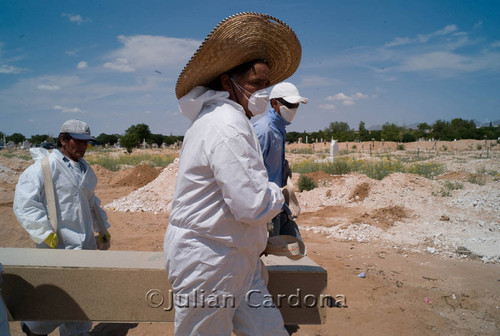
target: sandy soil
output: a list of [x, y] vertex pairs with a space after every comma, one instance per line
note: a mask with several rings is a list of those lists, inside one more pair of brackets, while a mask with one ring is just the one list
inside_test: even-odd
[[[485, 151], [484, 140], [405, 144], [406, 151], [419, 151], [430, 154], [447, 166], [447, 172], [434, 181], [413, 174], [393, 174], [378, 182], [359, 174], [339, 176], [317, 173], [311, 175], [320, 187], [297, 194], [302, 210], [298, 222], [311, 259], [328, 271], [328, 293], [347, 295], [348, 308], [330, 308], [325, 325], [301, 325], [294, 335], [358, 335], [366, 333], [373, 335], [499, 335], [500, 330], [500, 180], [493, 172], [500, 172], [500, 147], [492, 147], [490, 152]], [[113, 239], [112, 250], [162, 251], [163, 236], [168, 223], [168, 206], [159, 207], [158, 203], [169, 203], [175, 182], [176, 163], [162, 170], [137, 167], [113, 173], [102, 167], [93, 166], [100, 180], [97, 193], [107, 208]], [[31, 162], [0, 155], [0, 247], [33, 247], [30, 238], [17, 222], [12, 211], [12, 199], [18, 176]], [[91, 335], [173, 335], [173, 325], [169, 323], [110, 324], [96, 323]], [[375, 143], [374, 152], [395, 154], [396, 145], [391, 143]], [[451, 196], [440, 196], [446, 181], [461, 183], [464, 188], [450, 191]], [[485, 171], [483, 185], [468, 182], [470, 175]], [[358, 156], [367, 156], [370, 143], [356, 144]], [[330, 147], [316, 144], [314, 150], [320, 158]], [[305, 158], [305, 154], [287, 153], [291, 162]], [[18, 323], [11, 323], [12, 335], [22, 335]], [[293, 150], [312, 146], [303, 144], [291, 146]], [[352, 148], [353, 143], [340, 144], [340, 149]], [[360, 272], [366, 272], [366, 278], [357, 277]], [[294, 182], [298, 180], [298, 174], [294, 174]]]

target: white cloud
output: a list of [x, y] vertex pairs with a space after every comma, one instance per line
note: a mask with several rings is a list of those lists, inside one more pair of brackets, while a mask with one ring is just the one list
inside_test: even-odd
[[301, 81], [299, 85], [297, 86], [302, 87], [323, 86], [327, 86], [333, 84], [340, 84], [340, 81], [337, 80], [315, 75], [311, 75], [313, 76], [305, 76], [301, 77]]
[[114, 70], [121, 72], [132, 72], [136, 69], [131, 66], [126, 58], [118, 58], [111, 62], [107, 62], [103, 65], [104, 67], [109, 69]]
[[53, 109], [58, 110], [64, 113], [80, 113], [85, 112], [80, 109], [76, 107], [71, 108], [60, 106], [62, 105], [57, 105], [53, 106]]
[[500, 65], [500, 60], [495, 60], [490, 57], [492, 56], [484, 57], [473, 57], [465, 56], [450, 52], [438, 51], [440, 52], [433, 52], [411, 57], [405, 60], [400, 69], [404, 71], [418, 71], [441, 70], [450, 70], [462, 72], [470, 72], [480, 70], [488, 67], [495, 66], [497, 69]]
[[79, 15], [78, 14], [74, 14], [62, 13], [62, 16], [68, 18], [70, 22], [75, 23], [79, 25], [86, 22], [90, 22], [91, 20], [87, 18], [83, 18]]
[[[485, 37], [471, 38], [468, 32], [460, 31], [457, 25], [451, 24], [429, 34], [419, 34], [412, 37], [397, 37], [391, 42], [377, 49], [370, 50], [364, 49], [360, 52], [350, 53], [339, 59], [330, 66], [343, 67], [353, 66], [366, 68], [380, 74], [385, 73], [380, 79], [386, 81], [393, 81], [398, 78], [394, 76], [397, 72], [423, 72], [436, 77], [456, 77], [462, 74], [483, 71], [500, 72], [500, 40], [487, 41]], [[399, 45], [399, 48], [392, 48]]]
[[111, 61], [105, 63], [104, 67], [110, 69], [123, 72], [129, 72], [141, 69], [153, 70], [185, 64], [189, 58], [199, 46], [200, 42], [195, 40], [187, 39], [170, 38], [162, 36], [140, 35], [127, 36], [121, 35], [117, 38], [123, 45], [123, 47], [109, 54], [108, 57]]
[[330, 101], [338, 101], [342, 102], [342, 104], [347, 106], [354, 105], [357, 100], [370, 98], [369, 97], [369, 96], [365, 94], [359, 92], [357, 93], [356, 93], [351, 96], [346, 95], [343, 93], [339, 93], [332, 96], [329, 96], [325, 98], [325, 100]]
[[86, 61], [82, 61], [77, 64], [77, 69], [84, 69], [88, 67], [88, 65]]
[[60, 87], [56, 85], [51, 85], [41, 84], [36, 87], [41, 90], [54, 91], [60, 90]]
[[437, 36], [442, 36], [447, 35], [458, 30], [457, 26], [453, 24], [454, 25], [448, 25], [441, 29], [429, 34], [425, 35], [418, 35], [417, 37], [418, 41], [423, 43]]
[[418, 34], [416, 38], [402, 37], [397, 37], [392, 41], [383, 45], [388, 48], [391, 47], [405, 45], [413, 43], [423, 43], [427, 42], [433, 38], [440, 36], [445, 36], [457, 31], [458, 29], [457, 25], [451, 24], [453, 25], [448, 25], [441, 29], [429, 34]]
[[332, 110], [336, 109], [336, 106], [332, 104], [322, 104], [318, 106], [321, 109]]
[[391, 47], [396, 46], [403, 45], [407, 44], [411, 42], [410, 38], [406, 37], [400, 38], [402, 37], [396, 37], [393, 41], [386, 44], [385, 43], [385, 47]]
[[16, 74], [23, 73], [28, 71], [28, 69], [24, 68], [20, 68], [13, 66], [5, 65], [1, 65], [0, 68], [0, 74]]

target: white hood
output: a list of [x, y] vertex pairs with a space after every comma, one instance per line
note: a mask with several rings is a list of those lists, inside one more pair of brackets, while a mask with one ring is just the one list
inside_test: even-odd
[[178, 103], [181, 113], [188, 118], [193, 122], [197, 118], [203, 107], [205, 105], [212, 103], [223, 101], [232, 105], [239, 109], [243, 110], [241, 106], [229, 99], [229, 93], [226, 91], [215, 91], [202, 86], [198, 86], [193, 88], [189, 93], [179, 99]]

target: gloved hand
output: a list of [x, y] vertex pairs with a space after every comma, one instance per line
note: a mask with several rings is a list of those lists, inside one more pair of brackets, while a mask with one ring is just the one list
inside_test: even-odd
[[45, 240], [45, 242], [50, 248], [55, 249], [57, 248], [58, 244], [58, 237], [56, 233], [53, 232], [49, 234], [49, 235]]
[[97, 238], [96, 236], [96, 241], [98, 249], [101, 250], [106, 250], [110, 248], [110, 242], [111, 236], [107, 230], [104, 234], [100, 232], [99, 233]]

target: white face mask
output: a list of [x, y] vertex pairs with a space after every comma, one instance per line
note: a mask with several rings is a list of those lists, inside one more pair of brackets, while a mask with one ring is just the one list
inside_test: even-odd
[[[232, 79], [231, 79], [235, 85], [238, 89], [248, 101], [248, 109], [252, 114], [254, 116], [261, 114], [265, 112], [269, 101], [269, 97], [266, 89], [262, 89], [255, 92], [251, 93], [242, 87]], [[245, 95], [243, 91], [247, 92], [251, 97], [249, 98]]]
[[281, 116], [288, 122], [291, 123], [296, 113], [298, 108], [289, 108], [283, 105], [282, 105], [279, 107]]

